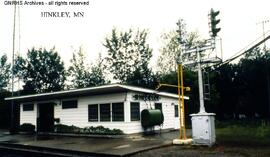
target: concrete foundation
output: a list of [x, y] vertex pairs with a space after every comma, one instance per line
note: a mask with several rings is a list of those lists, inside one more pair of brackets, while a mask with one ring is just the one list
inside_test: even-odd
[[174, 145], [186, 145], [191, 144], [193, 140], [191, 139], [174, 139], [173, 142]]

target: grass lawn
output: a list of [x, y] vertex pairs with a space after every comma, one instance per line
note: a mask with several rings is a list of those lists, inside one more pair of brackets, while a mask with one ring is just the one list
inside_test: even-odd
[[217, 122], [216, 129], [216, 145], [211, 147], [203, 146], [191, 146], [193, 145], [185, 146], [172, 146], [148, 151], [135, 155], [135, 157], [164, 157], [169, 156], [182, 157], [180, 156], [187, 157], [232, 157], [270, 157], [270, 124], [264, 121], [249, 122], [247, 121], [236, 121], [232, 122], [222, 122], [224, 123]]
[[252, 156], [257, 157], [261, 156], [270, 157], [270, 126], [269, 122], [262, 121], [258, 122], [252, 122], [239, 121], [235, 122], [231, 122], [226, 124], [222, 127], [217, 127], [216, 130], [216, 136], [217, 144], [213, 149], [219, 150], [224, 152], [225, 153], [239, 154], [240, 155], [254, 157]]

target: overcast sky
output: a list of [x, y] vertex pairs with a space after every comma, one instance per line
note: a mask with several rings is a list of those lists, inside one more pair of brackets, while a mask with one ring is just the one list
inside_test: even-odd
[[[90, 0], [89, 6], [20, 6], [20, 23], [17, 16], [16, 52], [20, 49], [20, 53], [24, 56], [31, 47], [41, 48], [40, 47], [49, 49], [55, 46], [57, 50], [65, 62], [69, 61], [73, 51], [81, 45], [89, 58], [95, 59], [100, 51], [105, 54], [106, 52], [102, 43], [105, 37], [110, 34], [113, 27], [119, 28], [121, 30], [127, 30], [131, 28], [149, 29], [148, 42], [153, 49], [154, 61], [159, 54], [159, 50], [161, 43], [160, 36], [163, 32], [167, 32], [176, 28], [176, 23], [179, 18], [183, 18], [186, 22], [188, 31], [198, 31], [202, 38], [208, 38], [208, 19], [207, 15], [210, 9], [220, 10], [220, 15], [218, 16], [221, 20], [219, 25], [222, 29], [219, 35], [223, 41], [223, 47], [224, 59], [228, 58], [262, 35], [262, 24], [257, 24], [263, 20], [270, 20], [269, 1], [265, 0], [184, 0]], [[12, 48], [13, 10], [14, 6], [4, 5], [4, 0], [0, 1], [0, 55], [6, 52], [11, 60]], [[65, 11], [76, 12], [78, 11], [85, 12], [84, 18], [45, 18], [41, 17], [41, 11]], [[270, 21], [264, 25], [266, 31], [270, 29]], [[19, 27], [21, 39], [19, 39]]]

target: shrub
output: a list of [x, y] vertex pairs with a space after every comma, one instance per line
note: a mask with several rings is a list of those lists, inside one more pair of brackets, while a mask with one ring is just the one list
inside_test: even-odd
[[72, 125], [73, 126], [70, 126], [62, 124], [59, 124], [55, 125], [55, 132], [60, 133], [75, 133], [84, 134], [101, 135], [120, 135], [124, 134], [122, 130], [118, 129], [112, 129], [106, 128], [102, 126], [93, 127], [93, 126], [82, 128], [77, 127]]
[[112, 129], [112, 130], [108, 128], [102, 127], [104, 126], [99, 126], [95, 127], [91, 126], [92, 127], [87, 127], [83, 128], [83, 132], [89, 134], [105, 135], [120, 135], [124, 134], [122, 130], [118, 129]]
[[60, 133], [79, 133], [80, 132], [80, 128], [72, 125], [73, 126], [70, 126], [62, 124], [58, 124], [54, 126], [55, 128], [55, 132]]
[[23, 132], [28, 132], [32, 133], [35, 132], [35, 126], [33, 124], [27, 123], [25, 123], [20, 126], [20, 131]]

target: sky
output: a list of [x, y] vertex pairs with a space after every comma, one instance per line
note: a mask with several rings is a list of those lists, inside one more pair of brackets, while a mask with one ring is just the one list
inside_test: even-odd
[[[208, 14], [211, 8], [215, 10], [220, 10], [218, 17], [222, 20], [218, 25], [221, 29], [219, 35], [222, 39], [223, 55], [225, 60], [230, 57], [259, 37], [263, 35], [261, 21], [270, 20], [269, 4], [267, 0], [196, 0], [99, 0], [90, 0], [89, 5], [83, 6], [44, 6], [22, 5], [19, 10], [20, 16], [17, 9], [15, 53], [19, 52], [22, 56], [26, 55], [28, 49], [34, 48], [43, 48], [50, 49], [55, 47], [58, 52], [67, 65], [72, 56], [72, 52], [77, 51], [81, 45], [88, 58], [89, 62], [95, 60], [99, 53], [106, 54], [106, 50], [102, 44], [106, 36], [110, 35], [111, 31], [114, 27], [120, 30], [125, 31], [130, 28], [149, 29], [148, 42], [153, 49], [153, 58], [151, 63], [154, 67], [156, 60], [160, 53], [159, 49], [163, 43], [160, 38], [161, 34], [177, 28], [176, 23], [180, 17], [186, 21], [187, 32], [197, 31], [202, 38], [209, 38], [208, 19]], [[5, 1], [1, 0], [0, 5], [0, 56], [6, 53], [11, 61], [12, 49], [13, 15], [14, 5], [5, 5]], [[84, 17], [80, 18], [47, 18], [41, 17], [41, 12], [84, 12]], [[265, 23], [265, 32], [270, 29], [270, 22]], [[49, 2], [49, 0], [35, 0], [38, 2]], [[66, 1], [88, 1], [88, 0], [65, 0]]]

